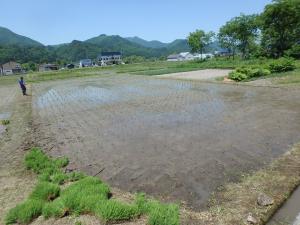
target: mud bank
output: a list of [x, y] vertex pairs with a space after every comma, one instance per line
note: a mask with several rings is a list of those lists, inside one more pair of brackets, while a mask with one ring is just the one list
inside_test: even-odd
[[147, 77], [118, 75], [100, 78], [71, 80], [36, 84], [33, 91], [33, 114], [36, 130], [40, 136], [37, 143], [51, 155], [56, 156], [66, 155], [72, 161], [71, 166], [93, 175], [97, 174], [111, 185], [131, 192], [142, 191], [168, 201], [180, 200], [197, 209], [205, 207], [211, 192], [228, 181], [237, 181], [242, 174], [259, 169], [283, 153], [300, 139], [300, 98], [300, 89], [292, 89], [268, 88], [210, 84], [189, 81], [165, 80]]

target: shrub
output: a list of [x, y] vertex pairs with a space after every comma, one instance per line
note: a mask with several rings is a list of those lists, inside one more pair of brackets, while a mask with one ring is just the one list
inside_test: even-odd
[[256, 77], [267, 76], [271, 74], [270, 70], [261, 68], [253, 68], [255, 69], [251, 69], [247, 75], [249, 78]]
[[249, 77], [245, 74], [240, 72], [234, 71], [233, 71], [229, 73], [228, 78], [236, 81], [241, 81], [246, 79]]
[[238, 68], [234, 71], [231, 72], [228, 77], [233, 80], [238, 81], [242, 81], [250, 78], [257, 77], [266, 76], [271, 74], [270, 70], [266, 69], [262, 67], [241, 67], [239, 68]]
[[289, 50], [285, 51], [285, 54], [290, 57], [292, 57], [296, 59], [300, 59], [300, 44], [294, 44]]
[[239, 73], [245, 74], [246, 75], [250, 74], [251, 70], [251, 68], [249, 67], [240, 67], [235, 70], [235, 71]]
[[59, 196], [60, 191], [60, 187], [56, 184], [55, 184], [48, 182], [39, 182], [31, 194], [29, 198], [32, 199], [34, 199], [48, 201], [55, 199], [58, 195]]
[[275, 60], [269, 64], [269, 68], [272, 73], [279, 72], [284, 72], [294, 70], [296, 68], [294, 60], [289, 58], [281, 58], [276, 60]]
[[8, 224], [20, 223], [22, 224], [26, 223], [26, 224], [30, 223], [33, 219], [37, 218], [42, 213], [43, 201], [34, 199], [30, 199], [26, 201], [25, 202], [18, 205], [14, 208], [9, 211], [5, 219], [5, 223]]

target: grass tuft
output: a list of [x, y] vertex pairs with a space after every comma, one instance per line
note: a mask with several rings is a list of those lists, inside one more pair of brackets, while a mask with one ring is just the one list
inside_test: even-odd
[[5, 219], [5, 223], [8, 224], [12, 224], [16, 223], [27, 224], [31, 222], [32, 220], [36, 218], [41, 214], [43, 206], [43, 201], [34, 199], [30, 199], [26, 201], [25, 202], [18, 205], [14, 208], [9, 211]]
[[55, 184], [48, 182], [39, 182], [29, 197], [31, 199], [35, 199], [39, 200], [50, 201], [54, 199], [58, 196], [59, 196], [60, 191], [60, 187], [56, 184]]
[[45, 219], [52, 218], [50, 217], [60, 218], [66, 215], [68, 211], [68, 210], [65, 206], [61, 199], [56, 199], [52, 202], [46, 203], [43, 208], [42, 213]]
[[102, 204], [98, 204], [96, 210], [96, 214], [104, 220], [107, 221], [129, 220], [140, 215], [140, 213], [137, 206], [128, 204], [113, 200], [106, 200], [108, 201], [103, 201]]
[[179, 208], [177, 205], [173, 204], [162, 204], [158, 202], [152, 202], [151, 204], [150, 202], [150, 207], [149, 218], [148, 223], [151, 225], [179, 225]]

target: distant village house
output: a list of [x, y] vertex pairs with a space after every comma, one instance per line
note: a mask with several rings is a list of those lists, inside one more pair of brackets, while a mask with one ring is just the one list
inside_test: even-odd
[[1, 66], [0, 67], [0, 74], [3, 75], [9, 75], [18, 74], [23, 72], [22, 68], [20, 64], [12, 61], [6, 63]]
[[90, 59], [83, 59], [81, 61], [80, 59], [79, 66], [80, 67], [82, 68], [83, 67], [89, 67], [93, 66], [92, 60]]
[[183, 53], [169, 55], [167, 58], [167, 61], [186, 61], [193, 60], [194, 58], [194, 57], [191, 53], [187, 52], [181, 52]]
[[120, 64], [122, 63], [121, 52], [102, 52], [98, 57], [98, 64], [102, 66], [116, 64]]
[[55, 64], [41, 64], [39, 67], [39, 71], [41, 72], [50, 71], [54, 71], [59, 69], [59, 66]]
[[189, 52], [181, 52], [183, 53], [169, 55], [167, 58], [167, 61], [186, 61], [202, 59], [206, 59], [214, 57], [214, 55], [210, 53], [204, 54], [196, 54], [198, 53], [193, 54]]

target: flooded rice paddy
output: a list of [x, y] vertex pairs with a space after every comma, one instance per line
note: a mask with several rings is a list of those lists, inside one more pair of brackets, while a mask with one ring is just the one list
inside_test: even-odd
[[101, 171], [100, 177], [112, 185], [131, 192], [142, 191], [167, 201], [183, 201], [196, 209], [205, 207], [211, 192], [228, 181], [236, 181], [243, 174], [260, 168], [289, 149], [292, 145], [300, 140], [300, 89], [289, 89], [213, 84], [191, 81], [168, 80], [150, 77], [117, 75], [110, 76], [35, 84], [33, 88], [33, 111], [34, 123], [41, 138], [36, 142], [54, 156], [66, 155], [70, 158], [72, 167], [80, 169], [93, 175]]

